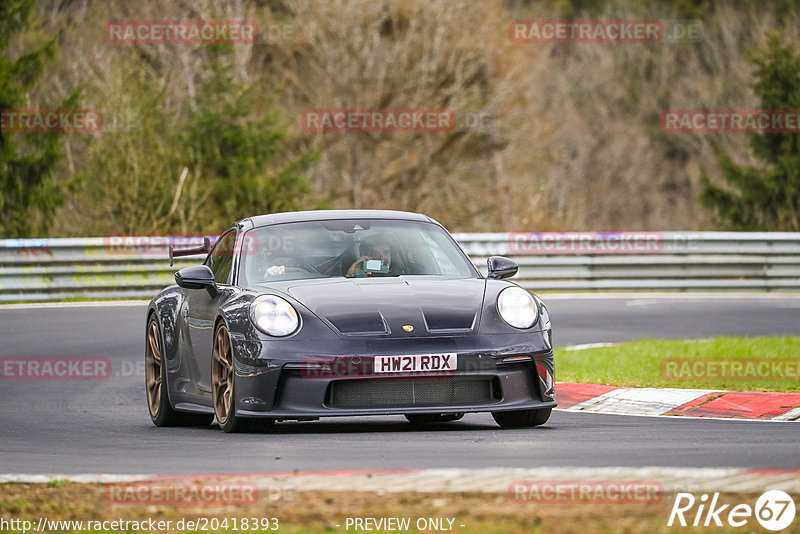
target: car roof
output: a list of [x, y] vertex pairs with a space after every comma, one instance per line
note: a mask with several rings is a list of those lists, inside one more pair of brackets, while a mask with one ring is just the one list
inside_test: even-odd
[[251, 223], [253, 227], [258, 227], [291, 222], [301, 222], [348, 219], [384, 219], [431, 222], [439, 224], [428, 216], [417, 213], [389, 210], [367, 210], [351, 209], [349, 210], [318, 210], [286, 212], [254, 216], [241, 220], [239, 224]]

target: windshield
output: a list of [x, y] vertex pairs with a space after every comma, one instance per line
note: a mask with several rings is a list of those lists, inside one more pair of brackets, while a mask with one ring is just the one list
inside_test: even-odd
[[239, 282], [242, 286], [282, 280], [335, 277], [368, 278], [426, 275], [453, 277], [479, 277], [477, 272], [464, 254], [441, 227], [433, 223], [387, 220], [365, 220], [357, 219], [289, 223], [253, 229], [246, 234], [247, 243], [241, 257]]

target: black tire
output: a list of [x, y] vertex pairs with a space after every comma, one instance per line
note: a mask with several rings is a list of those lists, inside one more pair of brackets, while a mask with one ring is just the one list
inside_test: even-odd
[[257, 432], [266, 430], [274, 424], [275, 420], [267, 418], [248, 418], [236, 416], [235, 375], [233, 368], [233, 356], [229, 333], [226, 326], [221, 322], [215, 331], [211, 364], [212, 390], [212, 399], [216, 417], [220, 427], [225, 433]]
[[152, 423], [158, 427], [181, 426], [209, 426], [213, 420], [214, 415], [175, 411], [168, 399], [166, 367], [163, 361], [163, 338], [159, 324], [153, 313], [148, 320], [146, 335], [145, 360], [145, 377], [146, 395], [149, 413]]
[[514, 428], [533, 427], [542, 425], [547, 422], [552, 412], [552, 408], [542, 408], [542, 409], [510, 411], [492, 412], [492, 416], [498, 425], [504, 428]]
[[455, 421], [464, 417], [464, 413], [447, 413], [445, 414], [404, 414], [405, 418], [411, 423], [418, 424], [441, 423]]

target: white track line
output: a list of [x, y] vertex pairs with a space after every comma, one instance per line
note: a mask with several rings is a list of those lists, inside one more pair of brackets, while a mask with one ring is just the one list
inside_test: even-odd
[[667, 292], [631, 292], [587, 293], [583, 292], [567, 293], [536, 293], [546, 302], [550, 300], [593, 299], [627, 299], [631, 300], [648, 299], [672, 299], [681, 300], [702, 298], [708, 299], [800, 299], [800, 292], [792, 291], [782, 292], [677, 292], [673, 293]]
[[473, 492], [508, 494], [512, 484], [528, 481], [596, 482], [619, 481], [650, 481], [662, 484], [665, 492], [684, 491], [756, 492], [778, 488], [791, 492], [800, 492], [800, 470], [778, 470], [773, 472], [738, 468], [603, 467], [599, 468], [573, 467], [541, 468], [495, 468], [474, 469], [458, 468], [424, 469], [402, 472], [378, 470], [358, 473], [324, 472], [288, 474], [284, 473], [198, 474], [151, 477], [147, 475], [84, 474], [78, 475], [16, 474], [0, 475], [0, 483], [16, 482], [45, 483], [54, 480], [68, 480], [81, 483], [95, 482], [133, 484], [149, 479], [148, 483], [161, 485], [178, 484], [199, 484], [206, 480], [231, 482], [236, 481], [253, 482], [263, 488], [290, 487], [299, 492], [307, 491], [416, 492], [446, 492], [450, 493]]
[[775, 418], [771, 419], [755, 419], [743, 418], [721, 417], [706, 417], [678, 415], [663, 415], [635, 413], [609, 412], [574, 410], [570, 408], [554, 408], [554, 410], [564, 412], [576, 414], [577, 413], [599, 415], [634, 417], [645, 417], [658, 418], [662, 420], [672, 420], [676, 421], [687, 420], [710, 420], [732, 422], [775, 423], [795, 423], [800, 421]]
[[122, 300], [120, 301], [97, 301], [75, 302], [57, 302], [35, 303], [9, 304], [0, 304], [0, 311], [9, 310], [46, 309], [75, 308], [80, 308], [89, 307], [93, 308], [112, 307], [144, 307], [150, 300]]

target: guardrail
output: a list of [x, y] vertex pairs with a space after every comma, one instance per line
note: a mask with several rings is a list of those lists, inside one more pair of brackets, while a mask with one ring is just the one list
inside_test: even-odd
[[[665, 232], [572, 232], [568, 233], [463, 233], [454, 235], [482, 273], [486, 275], [486, 259], [491, 255], [505, 255], [514, 259], [521, 265], [515, 281], [532, 290], [795, 290], [800, 289], [800, 233]], [[173, 281], [173, 273], [183, 266], [196, 264], [198, 259], [180, 261], [170, 268], [167, 257], [166, 238], [137, 238], [0, 239], [0, 302], [80, 298], [148, 298]], [[179, 239], [175, 246], [188, 247], [202, 245], [202, 237]]]

